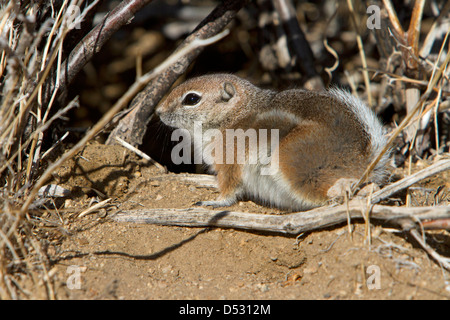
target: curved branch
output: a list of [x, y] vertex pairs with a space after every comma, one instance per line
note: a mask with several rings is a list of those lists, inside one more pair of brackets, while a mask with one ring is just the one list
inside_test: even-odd
[[107, 14], [105, 18], [87, 34], [71, 52], [67, 58], [63, 63], [61, 67], [61, 73], [59, 81], [56, 85], [59, 89], [60, 94], [65, 92], [67, 87], [88, 61], [90, 61], [94, 55], [99, 52], [105, 43], [110, 39], [113, 34], [129, 21], [133, 18], [134, 14], [146, 5], [153, 1], [151, 0], [124, 0], [111, 11]]

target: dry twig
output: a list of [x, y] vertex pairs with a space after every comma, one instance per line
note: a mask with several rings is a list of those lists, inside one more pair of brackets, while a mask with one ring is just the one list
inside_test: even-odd
[[118, 137], [115, 137], [116, 140], [126, 148], [135, 153], [146, 160], [150, 162], [160, 170], [160, 172], [165, 173], [167, 173], [167, 170], [160, 164], [154, 160], [146, 154], [138, 149], [130, 145], [130, 144]]

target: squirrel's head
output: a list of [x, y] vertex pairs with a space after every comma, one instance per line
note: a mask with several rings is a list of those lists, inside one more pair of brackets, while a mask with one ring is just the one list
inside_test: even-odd
[[197, 120], [202, 125], [203, 129], [220, 129], [236, 119], [241, 115], [244, 115], [249, 112], [246, 108], [250, 100], [260, 89], [249, 82], [236, 76], [228, 74], [212, 74], [191, 79], [174, 88], [166, 98], [160, 103], [155, 112], [160, 118], [162, 122], [171, 127], [187, 129], [188, 131], [193, 132], [194, 124]]

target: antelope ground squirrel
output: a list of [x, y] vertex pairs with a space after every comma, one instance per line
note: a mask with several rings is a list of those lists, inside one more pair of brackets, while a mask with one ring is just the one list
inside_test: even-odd
[[[212, 74], [191, 79], [176, 87], [158, 107], [155, 111], [163, 123], [171, 127], [180, 128], [192, 136], [197, 149], [202, 148], [203, 159], [217, 176], [220, 195], [216, 201], [203, 201], [196, 204], [217, 207], [231, 205], [242, 199], [250, 199], [262, 204], [290, 210], [305, 210], [324, 204], [329, 198], [332, 187], [342, 180], [355, 181], [360, 178], [368, 165], [383, 147], [386, 141], [380, 122], [372, 111], [361, 101], [347, 92], [339, 89], [317, 92], [295, 89], [282, 91], [264, 90], [239, 77], [228, 74]], [[370, 177], [371, 182], [380, 183], [386, 178], [388, 154], [380, 161]], [[194, 131], [200, 123], [202, 132], [212, 131], [214, 137], [209, 140]], [[240, 132], [248, 142], [244, 146], [238, 144], [236, 132]], [[243, 151], [245, 155], [239, 162], [236, 155]], [[257, 148], [251, 146], [252, 142], [258, 144]], [[253, 160], [250, 154], [256, 150]], [[227, 135], [231, 130], [235, 135]]]

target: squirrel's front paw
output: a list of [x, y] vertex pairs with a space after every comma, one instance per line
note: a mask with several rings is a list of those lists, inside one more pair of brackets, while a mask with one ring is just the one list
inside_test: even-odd
[[212, 206], [213, 208], [222, 207], [227, 207], [232, 205], [237, 202], [235, 198], [225, 198], [227, 199], [222, 199], [207, 201], [199, 201], [193, 204], [196, 206]]

